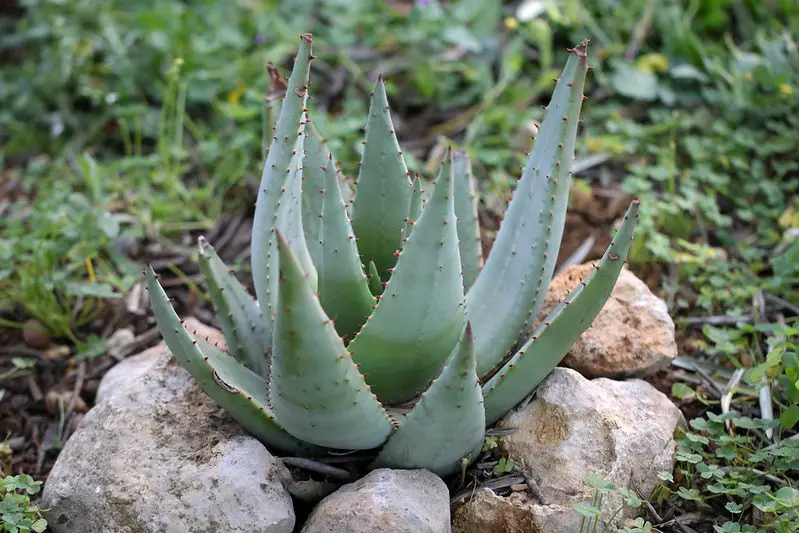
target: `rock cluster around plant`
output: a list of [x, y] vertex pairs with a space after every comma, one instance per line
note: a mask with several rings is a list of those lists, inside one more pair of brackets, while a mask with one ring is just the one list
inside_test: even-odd
[[[317, 503], [303, 524], [298, 521], [288, 488], [291, 475], [284, 465], [209, 398], [170, 354], [163, 343], [123, 361], [106, 374], [101, 383], [96, 404], [66, 444], [44, 489], [43, 503], [53, 531], [82, 533], [179, 531], [186, 532], [236, 531], [321, 533], [326, 532], [516, 532], [543, 531], [554, 533], [579, 531], [580, 518], [574, 505], [591, 501], [593, 489], [584, 482], [588, 474], [598, 474], [618, 486], [648, 495], [657, 483], [659, 471], [671, 471], [674, 465], [674, 430], [685, 423], [679, 410], [666, 396], [641, 379], [590, 378], [595, 374], [621, 376], [640, 375], [673, 355], [673, 325], [657, 299], [641, 281], [625, 270], [605, 309], [571, 352], [568, 360], [542, 383], [530, 401], [517, 407], [496, 425], [501, 428], [515, 428], [515, 432], [499, 439], [499, 454], [512, 460], [537, 490], [502, 497], [487, 489], [480, 490], [451, 512], [447, 484], [429, 471], [378, 469], [332, 493]], [[548, 301], [570, 288], [587, 267], [570, 268], [554, 279]], [[220, 332], [188, 317], [187, 327], [214, 342], [225, 342]], [[610, 495], [603, 506], [605, 519], [622, 504], [618, 495]]]

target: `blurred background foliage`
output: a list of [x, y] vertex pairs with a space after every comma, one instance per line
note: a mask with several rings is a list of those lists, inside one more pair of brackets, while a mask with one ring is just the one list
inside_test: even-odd
[[275, 63], [287, 74], [300, 32], [314, 33], [313, 109], [316, 126], [329, 138], [346, 174], [354, 174], [370, 91], [378, 73], [385, 75], [399, 136], [413, 170], [430, 179], [443, 143], [454, 142], [470, 151], [487, 211], [498, 214], [510, 195], [551, 86], [565, 59], [564, 48], [590, 37], [593, 70], [580, 140], [575, 202], [624, 195], [640, 196], [644, 206], [632, 264], [670, 269], [663, 279], [675, 307], [700, 307], [715, 314], [742, 312], [756, 290], [767, 289], [794, 303], [797, 277], [797, 119], [799, 5], [789, 0], [650, 0], [548, 1], [254, 0], [211, 1], [22, 0], [4, 3], [0, 44], [0, 140], [1, 144], [0, 299], [42, 319], [56, 334], [69, 335], [87, 316], [71, 314], [75, 300], [118, 298], [137, 281], [132, 244], [165, 238], [177, 241], [188, 230], [208, 230], [222, 213], [251, 208], [264, 150], [264, 96], [270, 84], [265, 64]]

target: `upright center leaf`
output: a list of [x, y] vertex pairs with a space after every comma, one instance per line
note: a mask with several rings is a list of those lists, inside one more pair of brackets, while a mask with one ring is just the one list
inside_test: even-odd
[[438, 375], [444, 362], [458, 340], [465, 323], [464, 297], [455, 213], [451, 153], [443, 165], [432, 196], [415, 224], [373, 314], [349, 346], [354, 358], [370, 385], [381, 401], [391, 404], [404, 402], [426, 389], [429, 381]]
[[396, 261], [395, 252], [401, 248], [405, 221], [409, 214], [412, 185], [392, 123], [383, 79], [379, 78], [373, 92], [366, 127], [366, 134], [353, 205], [353, 229], [358, 240], [358, 246], [364, 266], [374, 262], [382, 279], [387, 280]]

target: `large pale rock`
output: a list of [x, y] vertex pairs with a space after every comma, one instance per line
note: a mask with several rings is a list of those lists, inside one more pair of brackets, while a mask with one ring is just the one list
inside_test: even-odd
[[324, 499], [316, 506], [302, 530], [302, 533], [443, 533], [451, 531], [448, 488], [440, 478], [427, 470], [403, 470], [377, 469], [352, 484], [346, 485]]
[[[652, 293], [646, 284], [624, 267], [610, 297], [590, 328], [585, 331], [574, 344], [560, 365], [574, 369], [587, 377], [623, 377], [647, 375], [668, 365], [677, 354], [674, 324], [665, 302]], [[568, 267], [552, 280], [538, 319], [539, 323], [585, 278], [589, 275], [593, 267], [591, 263]]]
[[[572, 508], [579, 502], [591, 503], [594, 493], [585, 480], [588, 475], [599, 474], [621, 488], [638, 489], [647, 497], [659, 482], [658, 472], [674, 470], [674, 431], [685, 423], [680, 411], [666, 396], [643, 380], [616, 381], [604, 378], [589, 381], [572, 369], [556, 368], [538, 389], [535, 399], [528, 405], [515, 410], [498, 423], [499, 428], [518, 428], [517, 432], [499, 439], [500, 453], [512, 459], [526, 475], [537, 484], [542, 500], [523, 501], [521, 495], [508, 498], [483, 494], [458, 510], [455, 515], [456, 531], [467, 533], [482, 531], [515, 532], [513, 523], [525, 521], [535, 525], [523, 531], [555, 533], [578, 531], [580, 518]], [[604, 519], [608, 518], [622, 503], [621, 495], [611, 494], [604, 497]], [[634, 512], [627, 510], [623, 516], [634, 516]]]
[[109, 394], [84, 417], [78, 430], [66, 443], [44, 487], [42, 507], [49, 509], [46, 516], [54, 533], [195, 533], [204, 532], [291, 533], [296, 523], [291, 499], [282, 482], [289, 473], [257, 440], [251, 437], [205, 393], [168, 352], [163, 351], [146, 371]]
[[[162, 341], [158, 344], [137, 354], [129, 356], [112, 367], [103, 377], [98, 386], [95, 403], [99, 403], [115, 392], [124, 388], [126, 384], [148, 371], [163, 353], [167, 351], [166, 343]], [[185, 327], [196, 336], [206, 339], [213, 343], [218, 344], [220, 348], [226, 349], [224, 337], [220, 331], [204, 324], [193, 317], [189, 317], [184, 320]]]
[[112, 367], [106, 372], [99, 383], [95, 399], [95, 403], [101, 402], [125, 387], [126, 385], [145, 373], [151, 368], [162, 354], [167, 350], [166, 346], [163, 342], [137, 354], [129, 356]]

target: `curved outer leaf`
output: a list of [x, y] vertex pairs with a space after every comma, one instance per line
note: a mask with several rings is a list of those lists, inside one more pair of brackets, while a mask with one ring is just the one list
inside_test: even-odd
[[271, 142], [260, 183], [253, 223], [251, 247], [251, 266], [256, 295], [269, 325], [273, 322], [271, 315], [265, 309], [270, 300], [269, 294], [270, 290], [269, 275], [276, 257], [274, 236], [272, 229], [275, 223], [282, 189], [290, 172], [289, 168], [297, 138], [302, 132], [302, 114], [307, 100], [310, 68], [312, 56], [311, 36], [307, 34], [302, 36], [299, 48], [278, 117], [274, 137]]
[[231, 272], [204, 237], [198, 238], [200, 268], [219, 319], [228, 347], [236, 359], [260, 376], [268, 376], [268, 364], [271, 348], [271, 333], [257, 303], [235, 276]]
[[571, 55], [558, 82], [525, 169], [486, 263], [466, 296], [468, 316], [473, 325], [478, 363], [478, 374], [482, 376], [493, 369], [503, 358], [517, 340], [527, 321], [539, 310], [553, 273], [562, 235], [568, 203], [570, 175], [587, 66], [586, 40]]
[[392, 431], [392, 422], [364, 380], [343, 343], [305, 279], [294, 255], [282, 234], [277, 233], [280, 264], [280, 279], [278, 302], [281, 312], [277, 314], [275, 322], [272, 365], [272, 377], [268, 396], [275, 415], [286, 430], [296, 437], [320, 446], [345, 449], [369, 449], [381, 445]]
[[388, 279], [389, 270], [396, 263], [395, 252], [402, 247], [404, 220], [408, 217], [412, 186], [391, 119], [383, 79], [379, 78], [372, 94], [361, 163], [352, 209], [353, 217], [353, 228], [358, 241], [358, 246], [363, 264], [373, 260], [383, 279]]
[[406, 401], [425, 389], [428, 382], [435, 377], [460, 336], [465, 324], [464, 300], [454, 207], [451, 153], [443, 164], [432, 196], [415, 226], [372, 315], [348, 347], [375, 392], [384, 403], [394, 404]]
[[218, 350], [210, 350], [210, 344], [203, 342], [201, 350], [197, 339], [187, 331], [172, 307], [152, 268], [148, 265], [146, 269], [146, 281], [154, 314], [163, 337], [170, 351], [207, 393], [249, 432], [266, 444], [283, 451], [295, 453], [308, 453], [317, 452], [321, 449], [305, 443], [288, 434], [278, 423], [265, 400], [265, 381], [230, 356]]
[[626, 259], [638, 215], [639, 203], [635, 200], [629, 208], [619, 229], [595, 270], [572, 291], [550, 314], [536, 330], [530, 338], [483, 387], [487, 424], [493, 424], [535, 389], [538, 385], [566, 355], [577, 338], [588, 328], [604, 306], [614, 287]]
[[467, 324], [464, 334], [439, 377], [432, 383], [384, 446], [372, 467], [406, 468], [426, 468], [441, 476], [449, 475], [458, 469], [460, 459], [472, 455], [472, 460], [482, 446], [485, 428], [485, 416], [482, 394], [476, 372], [476, 360], [470, 325]]
[[[304, 224], [309, 250], [318, 273], [318, 291], [320, 301], [327, 315], [334, 320], [337, 331], [347, 339], [352, 339], [371, 313], [375, 300], [369, 289], [367, 277], [360, 262], [356, 243], [343, 200], [335, 162], [315, 132], [309, 132], [306, 137], [306, 159], [303, 172], [305, 178], [303, 195], [304, 219], [308, 210], [314, 209], [307, 218], [315, 219], [311, 228]], [[326, 154], [326, 159], [319, 164], [319, 153]]]
[[465, 152], [456, 151], [454, 155], [453, 169], [455, 184], [455, 210], [458, 221], [458, 232], [460, 243], [460, 251], [464, 280], [464, 288], [467, 292], [476, 279], [483, 265], [483, 257], [478, 214], [478, 203], [476, 191], [476, 187], [472, 173], [471, 163]]

